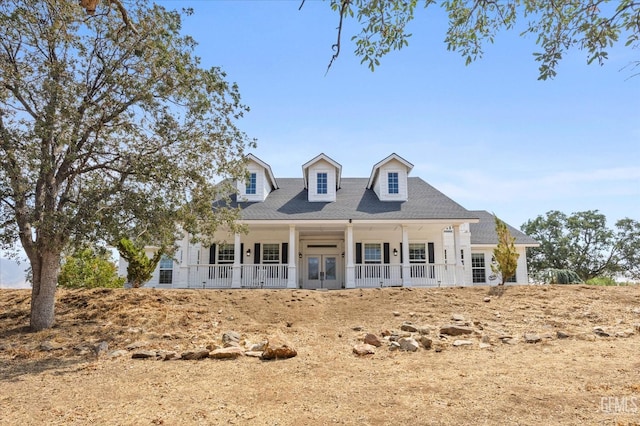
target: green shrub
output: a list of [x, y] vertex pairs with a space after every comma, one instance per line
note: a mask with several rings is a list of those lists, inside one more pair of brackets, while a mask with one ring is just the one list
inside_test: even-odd
[[126, 279], [117, 276], [117, 268], [110, 254], [104, 249], [83, 248], [70, 255], [65, 256], [58, 279], [58, 285], [65, 288], [95, 288], [99, 287], [114, 288], [122, 288]]
[[613, 278], [609, 277], [595, 277], [586, 281], [585, 284], [591, 285], [604, 286], [613, 286], [620, 285]]
[[541, 283], [548, 284], [579, 284], [583, 282], [582, 280], [574, 271], [566, 269], [558, 269], [550, 268], [542, 271], [535, 275], [536, 281]]

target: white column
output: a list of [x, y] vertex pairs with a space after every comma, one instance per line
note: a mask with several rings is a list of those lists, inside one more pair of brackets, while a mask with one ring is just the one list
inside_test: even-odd
[[461, 244], [460, 237], [460, 225], [453, 225], [454, 254], [455, 276], [455, 280], [454, 285], [464, 285], [464, 275], [462, 271], [460, 259], [461, 258], [460, 253]]
[[412, 287], [410, 266], [409, 251], [409, 242], [408, 229], [407, 225], [402, 225], [402, 258], [403, 260], [402, 265], [403, 287]]
[[347, 226], [346, 239], [346, 279], [345, 288], [355, 288], [355, 274], [354, 251], [353, 226], [350, 222]]
[[296, 268], [297, 258], [296, 252], [297, 254], [296, 234], [295, 225], [289, 225], [289, 232], [288, 255], [288, 275], [287, 288], [297, 288], [297, 272]]
[[242, 267], [240, 261], [241, 257], [243, 254], [241, 251], [241, 245], [240, 234], [236, 233], [234, 236], [234, 260], [232, 272], [232, 279], [231, 288], [241, 288], [241, 269]]

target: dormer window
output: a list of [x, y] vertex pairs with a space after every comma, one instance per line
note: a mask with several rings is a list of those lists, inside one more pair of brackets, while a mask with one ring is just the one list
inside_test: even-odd
[[398, 172], [389, 172], [388, 175], [388, 190], [389, 194], [398, 194], [399, 192], [398, 176]]
[[254, 195], [256, 194], [256, 190], [257, 174], [255, 173], [250, 173], [246, 186], [246, 191], [245, 191], [247, 195]]
[[320, 194], [327, 194], [327, 173], [318, 173], [317, 176], [317, 193]]

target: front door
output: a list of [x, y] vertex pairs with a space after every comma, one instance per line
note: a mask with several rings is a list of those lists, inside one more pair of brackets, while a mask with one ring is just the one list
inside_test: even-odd
[[340, 279], [341, 276], [339, 266], [339, 256], [335, 254], [311, 254], [306, 256], [304, 283], [303, 287], [309, 289], [339, 289], [342, 287]]

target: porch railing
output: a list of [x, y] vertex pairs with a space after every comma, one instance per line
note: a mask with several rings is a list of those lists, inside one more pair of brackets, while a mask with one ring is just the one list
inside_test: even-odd
[[402, 286], [402, 265], [376, 264], [360, 264], [355, 266], [355, 277], [356, 287], [377, 287]]
[[233, 272], [233, 265], [228, 264], [224, 265], [212, 265], [201, 264], [197, 265], [190, 265], [189, 269], [187, 287], [190, 288], [230, 288], [232, 284]]
[[241, 287], [246, 288], [283, 288], [287, 287], [288, 275], [288, 265], [284, 264], [267, 265], [265, 264], [255, 264], [253, 265], [242, 265]]
[[405, 280], [403, 276], [402, 265], [374, 264], [360, 264], [355, 266], [355, 277], [356, 287], [377, 287], [402, 286], [404, 282], [410, 282], [413, 287], [434, 287], [458, 285], [464, 285], [464, 267], [445, 264], [412, 264], [408, 267], [410, 276]]

